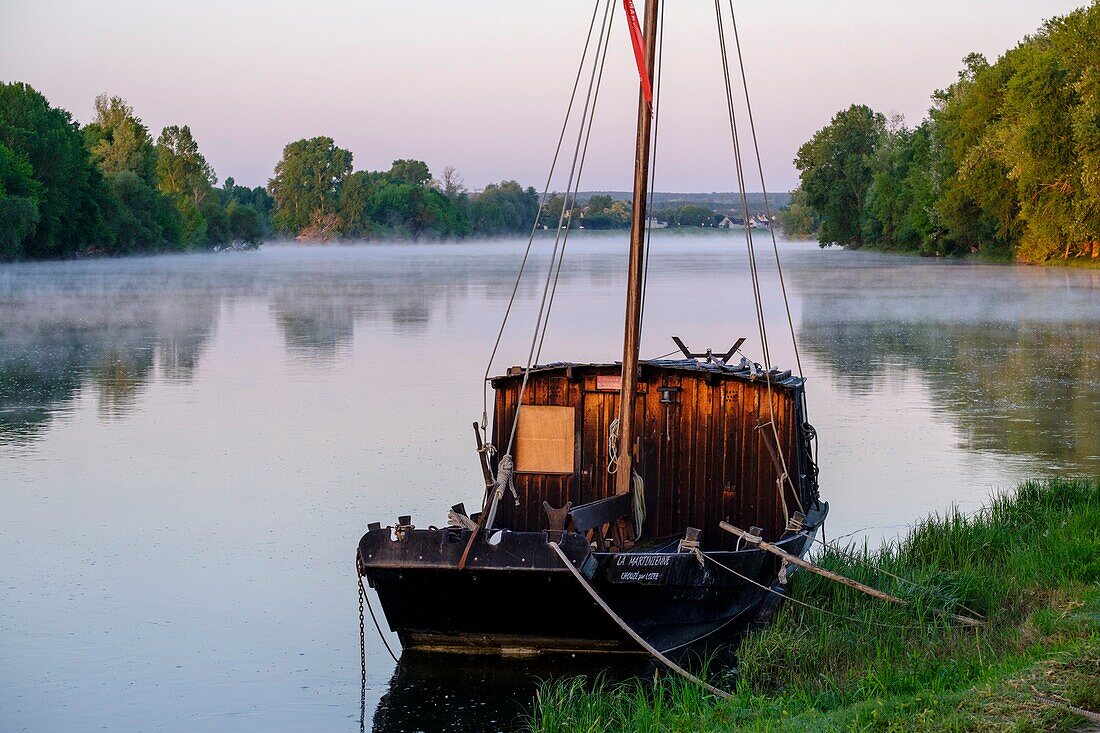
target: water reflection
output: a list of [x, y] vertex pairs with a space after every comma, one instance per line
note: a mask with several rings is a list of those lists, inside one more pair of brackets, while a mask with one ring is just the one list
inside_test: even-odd
[[151, 379], [155, 366], [160, 368], [166, 380], [189, 381], [215, 329], [218, 312], [218, 301], [191, 298], [131, 297], [123, 292], [103, 293], [93, 291], [20, 295], [0, 304], [0, 443], [28, 442], [41, 434], [53, 415], [64, 412], [85, 388], [94, 393], [99, 416], [107, 419], [122, 418], [137, 405], [142, 387]]
[[935, 409], [954, 421], [964, 449], [974, 451], [990, 450], [1038, 458], [1052, 466], [1100, 471], [1100, 274], [985, 266], [958, 267], [942, 264], [911, 264], [899, 273], [894, 258], [872, 255], [858, 267], [817, 271], [810, 282], [808, 273], [796, 271], [795, 278], [803, 299], [800, 335], [803, 346], [852, 394], [872, 394], [886, 374], [906, 369], [918, 373], [929, 389]]
[[646, 658], [590, 658], [568, 655], [527, 659], [504, 659], [487, 656], [435, 655], [405, 651], [370, 721], [370, 729], [378, 733], [413, 733], [419, 731], [437, 731], [441, 733], [464, 731], [518, 731], [530, 717], [536, 688], [542, 681], [577, 676], [595, 677], [598, 673], [611, 682], [654, 673], [654, 666]]
[[[0, 529], [0, 708], [13, 729], [213, 730], [341, 729], [358, 727], [358, 641], [349, 553], [367, 522], [412, 513], [418, 526], [443, 523], [451, 503], [476, 503], [482, 482], [468, 427], [481, 413], [481, 374], [512, 285], [523, 242], [420, 247], [266, 248], [258, 253], [0, 266], [0, 466], [5, 502]], [[1100, 273], [961, 265], [863, 253], [823, 252], [809, 245], [789, 245], [786, 266], [809, 388], [811, 416], [822, 437], [823, 491], [833, 504], [831, 535], [872, 524], [891, 534], [919, 516], [962, 498], [976, 506], [992, 488], [1051, 471], [1094, 472], [1100, 468]], [[557, 660], [548, 668], [524, 661], [405, 659], [396, 672], [378, 641], [368, 634], [368, 721], [380, 730], [507, 729], [529, 709], [536, 678], [603, 669], [605, 662]], [[673, 333], [702, 348], [722, 346], [755, 332], [749, 277], [735, 236], [659, 234], [654, 239], [642, 353], [666, 353]], [[547, 359], [610, 360], [620, 358], [625, 244], [619, 234], [572, 240], [543, 354]], [[532, 258], [533, 277], [521, 284], [496, 368], [525, 361], [548, 260]], [[764, 273], [764, 295], [773, 318], [783, 319], [774, 276]], [[788, 367], [794, 358], [779, 327], [771, 352]], [[72, 557], [87, 558], [74, 585]]]

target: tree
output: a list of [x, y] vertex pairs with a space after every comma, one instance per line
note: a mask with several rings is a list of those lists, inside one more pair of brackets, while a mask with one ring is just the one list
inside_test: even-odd
[[804, 193], [800, 188], [791, 192], [791, 199], [789, 204], [778, 212], [779, 224], [786, 236], [790, 238], [801, 237], [816, 237], [820, 222], [813, 208], [806, 203]]
[[864, 105], [854, 105], [834, 116], [829, 125], [815, 133], [811, 140], [800, 147], [794, 162], [800, 173], [801, 188], [809, 205], [822, 217], [819, 238], [820, 245], [838, 244], [855, 247], [861, 246], [864, 240], [861, 219], [866, 193], [872, 182], [871, 160], [885, 132], [886, 118]]
[[[64, 256], [86, 247], [111, 244], [111, 234], [104, 220], [104, 209], [110, 205], [110, 194], [99, 171], [92, 162], [79, 127], [67, 111], [52, 107], [44, 97], [26, 83], [0, 83], [0, 145], [30, 166], [37, 193], [37, 222], [31, 227], [33, 212], [27, 201], [9, 203], [7, 216], [20, 223], [21, 241], [10, 253], [11, 257], [42, 258]], [[18, 178], [26, 178], [26, 166], [20, 162]], [[10, 242], [15, 239], [14, 233], [4, 237]], [[21, 199], [33, 198], [27, 195], [16, 194]]]
[[148, 185], [155, 186], [157, 174], [156, 165], [156, 150], [148, 130], [125, 101], [117, 96], [109, 98], [104, 94], [97, 96], [94, 104], [95, 116], [92, 122], [84, 128], [84, 138], [93, 159], [103, 173], [107, 175], [128, 172], [135, 174]]
[[587, 214], [597, 214], [610, 209], [613, 203], [612, 197], [608, 195], [601, 195], [597, 194], [590, 197], [587, 208]]
[[378, 175], [364, 171], [357, 171], [347, 176], [340, 188], [338, 199], [338, 211], [344, 223], [344, 235], [351, 237], [362, 237], [367, 235], [371, 228], [370, 210], [371, 206], [371, 193]]
[[33, 177], [33, 169], [24, 156], [18, 154], [0, 144], [0, 259], [15, 259], [22, 253], [22, 241], [33, 233], [40, 217], [39, 202], [41, 195], [41, 185]]
[[702, 226], [715, 226], [716, 215], [711, 209], [693, 204], [688, 204], [679, 208], [676, 213], [676, 220], [679, 226], [699, 227]]
[[108, 176], [108, 181], [117, 204], [109, 211], [108, 220], [115, 239], [113, 250], [120, 253], [180, 246], [182, 223], [180, 214], [172, 202], [146, 183], [136, 172], [124, 170]]
[[503, 181], [498, 184], [490, 184], [478, 195], [473, 199], [471, 206], [471, 225], [474, 231], [484, 235], [496, 235], [515, 232], [529, 231], [539, 213], [539, 200], [536, 191], [530, 187], [523, 189], [517, 181]]
[[437, 187], [448, 199], [455, 200], [461, 195], [467, 193], [467, 189], [465, 186], [461, 177], [453, 166], [448, 166], [444, 168], [441, 180]]
[[429, 169], [426, 163], [417, 160], [405, 159], [395, 160], [387, 176], [392, 179], [418, 186], [427, 185], [432, 179]]
[[166, 126], [159, 137], [156, 146], [157, 160], [156, 167], [159, 190], [167, 194], [178, 198], [187, 197], [196, 206], [200, 205], [216, 183], [217, 179], [212, 168], [201, 154], [188, 126]]
[[559, 193], [553, 193], [542, 206], [539, 216], [539, 225], [548, 228], [556, 229], [562, 220], [563, 209], [567, 220], [570, 215], [573, 204], [567, 206], [565, 197]]
[[276, 166], [274, 177], [269, 181], [268, 190], [275, 202], [273, 224], [278, 231], [296, 234], [308, 227], [318, 214], [323, 215], [335, 213], [340, 186], [352, 169], [352, 152], [337, 147], [329, 137], [315, 137], [296, 141], [285, 146], [282, 158]]
[[229, 204], [227, 211], [229, 222], [229, 229], [232, 240], [245, 242], [251, 244], [260, 244], [263, 240], [265, 233], [264, 223], [261, 214], [252, 206], [238, 204], [234, 201]]

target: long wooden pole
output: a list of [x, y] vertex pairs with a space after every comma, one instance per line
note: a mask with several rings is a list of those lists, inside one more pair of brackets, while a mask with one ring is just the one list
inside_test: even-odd
[[[630, 245], [619, 414], [619, 458], [617, 467], [616, 494], [626, 494], [631, 490], [634, 440], [634, 418], [637, 384], [644, 257], [644, 243], [647, 213], [646, 204], [649, 174], [652, 116], [649, 102], [640, 90], [639, 102]], [[657, 29], [658, 0], [647, 0], [644, 15], [645, 67], [652, 88]]]
[[[724, 521], [719, 522], [720, 528], [735, 535], [760, 549], [775, 555], [792, 564], [796, 565], [821, 576], [890, 603], [901, 605], [908, 604], [905, 600], [870, 587], [851, 579], [828, 570], [785, 551], [767, 542], [762, 539]], [[984, 625], [981, 621], [968, 617], [950, 613], [937, 611], [957, 621], [968, 625], [977, 626]]]

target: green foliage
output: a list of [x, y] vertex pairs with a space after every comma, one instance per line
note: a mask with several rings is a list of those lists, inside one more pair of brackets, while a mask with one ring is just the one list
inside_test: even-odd
[[133, 173], [150, 186], [155, 186], [157, 178], [157, 153], [148, 130], [127, 103], [120, 97], [109, 97], [101, 93], [95, 100], [95, 116], [92, 122], [83, 129], [84, 138], [93, 160], [103, 173], [108, 175], [126, 172]]
[[474, 231], [483, 235], [492, 236], [529, 230], [539, 213], [539, 198], [537, 192], [531, 187], [524, 189], [517, 181], [507, 180], [497, 184], [490, 184], [471, 202], [470, 223]]
[[[8, 165], [11, 171], [17, 166], [19, 172], [10, 174], [11, 180], [20, 179], [19, 189], [33, 193], [15, 194], [19, 199], [34, 199], [37, 203], [37, 216], [27, 200], [3, 203], [4, 215], [16, 222], [17, 228], [5, 234], [4, 255], [14, 258], [36, 258], [57, 257], [96, 245], [109, 244], [112, 238], [104, 219], [104, 208], [110, 205], [109, 192], [100, 172], [91, 161], [81, 132], [69, 113], [51, 106], [43, 96], [28, 85], [17, 83], [0, 83], [0, 144], [22, 162]], [[26, 184], [28, 166], [35, 185]]]
[[239, 241], [254, 245], [258, 245], [263, 241], [266, 231], [263, 215], [252, 206], [245, 204], [238, 204], [233, 200], [226, 209], [228, 218], [230, 238], [234, 241]]
[[822, 220], [820, 242], [857, 247], [866, 243], [882, 248], [933, 254], [976, 254], [1038, 263], [1100, 258], [1100, 51], [1100, 4], [1096, 3], [1051, 21], [993, 64], [977, 53], [967, 56], [956, 84], [934, 94], [930, 117], [915, 129], [864, 124], [875, 115], [866, 108], [849, 108], [800, 149], [797, 160], [807, 203]]
[[[873, 552], [856, 547], [827, 550], [817, 561], [837, 572], [907, 599], [906, 606], [888, 605], [813, 574], [798, 572], [793, 581], [791, 596], [810, 606], [786, 604], [772, 627], [745, 637], [737, 651], [738, 675], [716, 683], [732, 692], [732, 700], [718, 700], [690, 682], [661, 673], [652, 680], [612, 684], [602, 680], [568, 679], [542, 685], [532, 729], [539, 731], [784, 731], [863, 730], [901, 731], [1066, 730], [1079, 721], [1065, 711], [1036, 704], [1036, 695], [1064, 699], [1074, 705], [1095, 710], [1098, 700], [1096, 680], [1100, 672], [1100, 560], [1100, 479], [1028, 481], [1013, 492], [994, 498], [986, 508], [969, 517], [953, 511], [921, 521], [906, 538]], [[957, 627], [942, 611], [969, 614], [971, 609], [988, 619], [981, 628]]]
[[395, 160], [387, 175], [392, 180], [407, 183], [414, 186], [426, 186], [432, 179], [428, 166], [423, 161], [402, 159]]
[[207, 241], [207, 222], [199, 206], [189, 197], [174, 197], [174, 203], [181, 218], [181, 242], [185, 247], [196, 248], [203, 246]]
[[565, 196], [559, 193], [553, 193], [546, 201], [541, 208], [539, 216], [539, 226], [551, 229], [556, 229], [562, 220], [563, 210], [572, 210], [572, 203], [567, 206]]
[[340, 186], [352, 169], [352, 153], [337, 147], [332, 139], [327, 137], [314, 137], [293, 142], [285, 146], [282, 158], [276, 166], [274, 176], [269, 183], [268, 190], [275, 202], [275, 210], [272, 220], [275, 230], [296, 235], [309, 227], [316, 213], [335, 214]]
[[229, 216], [225, 207], [214, 196], [207, 196], [199, 205], [199, 209], [206, 224], [204, 245], [212, 246], [225, 243], [231, 240]]
[[778, 212], [779, 225], [787, 237], [817, 237], [820, 226], [820, 220], [813, 207], [806, 202], [805, 193], [799, 188], [791, 192], [791, 199], [789, 204]]
[[693, 204], [688, 204], [679, 208], [675, 213], [674, 218], [676, 225], [684, 227], [710, 227], [715, 226], [719, 218], [711, 209]]
[[807, 204], [817, 212], [821, 219], [819, 239], [822, 246], [837, 244], [857, 248], [864, 243], [864, 228], [861, 218], [868, 192], [874, 176], [873, 160], [886, 132], [886, 119], [865, 105], [854, 105], [836, 114], [829, 125], [819, 131], [799, 149], [794, 162], [800, 173], [801, 187]]
[[338, 200], [338, 211], [345, 224], [344, 232], [345, 236], [362, 238], [368, 235], [371, 229], [371, 214], [374, 204], [371, 198], [372, 190], [378, 188], [378, 174], [358, 170], [348, 175], [340, 189]]
[[25, 157], [0, 144], [0, 259], [13, 259], [20, 254], [22, 242], [33, 232], [40, 218], [39, 203], [41, 196], [41, 184], [33, 178], [33, 169]]
[[[25, 84], [0, 84], [0, 259], [64, 257], [86, 252], [120, 254], [200, 247], [225, 243], [239, 231], [243, 240], [257, 243], [266, 231], [266, 215], [273, 203], [262, 188], [248, 189], [231, 183], [211, 196], [217, 176], [200, 152], [188, 126], [165, 128], [154, 147], [150, 133], [123, 98], [100, 95], [95, 102], [95, 119], [82, 130], [66, 111], [52, 108], [44, 97]], [[250, 207], [237, 215], [237, 230], [232, 227], [229, 204]]]
[[178, 248], [181, 242], [182, 222], [180, 214], [170, 199], [162, 195], [135, 172], [126, 169], [106, 176], [116, 203], [108, 212], [109, 225], [115, 236], [112, 250], [116, 252], [126, 252], [172, 248]]
[[158, 139], [156, 147], [157, 160], [156, 167], [158, 186], [161, 191], [177, 199], [187, 198], [198, 207], [211, 191], [217, 180], [213, 170], [200, 152], [188, 126], [166, 126]]

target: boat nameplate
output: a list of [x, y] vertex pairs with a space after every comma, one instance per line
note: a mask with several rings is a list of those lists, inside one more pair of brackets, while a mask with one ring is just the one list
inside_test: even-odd
[[621, 390], [622, 380], [621, 375], [596, 375], [596, 387], [597, 391], [615, 391], [617, 392]]
[[663, 553], [621, 553], [616, 556], [608, 569], [608, 581], [612, 583], [634, 583], [648, 585], [664, 585], [667, 581], [672, 565], [674, 555]]

